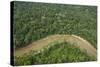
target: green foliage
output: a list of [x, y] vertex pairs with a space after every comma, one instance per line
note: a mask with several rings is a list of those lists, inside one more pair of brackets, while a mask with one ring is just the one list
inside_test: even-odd
[[[18, 1], [14, 2], [14, 11], [13, 36], [14, 37], [13, 40], [14, 48], [20, 48], [25, 46], [32, 42], [36, 41], [37, 40], [45, 37], [49, 35], [58, 34], [72, 34], [77, 35], [85, 39], [91, 43], [96, 49], [97, 47], [97, 29], [96, 31], [97, 23], [97, 8], [94, 6], [83, 6], [75, 5], [77, 6], [71, 5], [67, 5], [61, 4], [63, 5], [56, 4], [36, 3], [20, 2], [16, 2]], [[48, 46], [44, 48], [39, 51], [31, 51], [31, 52], [27, 54], [22, 57], [15, 57], [14, 60], [14, 65], [21, 65], [38, 64], [44, 64], [49, 63], [47, 64], [56, 63], [75, 62], [79, 62], [88, 61], [96, 60], [97, 59], [91, 56], [88, 56], [87, 53], [82, 52], [78, 47], [74, 46], [74, 44], [71, 44], [67, 42], [63, 42], [59, 43], [55, 42], [57, 43], [53, 43], [49, 44], [52, 46]]]
[[13, 30], [14, 42], [13, 40], [15, 48], [19, 48], [27, 45], [32, 42], [37, 40], [41, 38], [43, 38], [49, 35], [58, 34], [72, 34], [80, 36], [87, 40], [91, 43], [92, 43], [95, 48], [96, 48], [96, 42], [97, 44], [96, 39], [97, 39], [96, 36], [97, 36], [96, 32], [98, 31], [96, 29], [97, 25], [96, 27], [97, 22], [96, 17], [97, 19], [96, 10], [97, 8], [94, 6], [81, 6], [77, 5], [75, 6], [71, 5], [67, 5], [61, 4], [63, 5], [53, 4], [35, 3], [19, 2], [14, 2], [14, 17]]
[[87, 56], [89, 55], [85, 52], [80, 50], [78, 47], [74, 46], [75, 45], [68, 42], [64, 42], [66, 41], [62, 42], [58, 42], [50, 43], [50, 46], [45, 47], [39, 51], [34, 51], [36, 52], [32, 51], [29, 53], [21, 57], [15, 57], [14, 62], [15, 62], [14, 65], [23, 65], [38, 64], [46, 64], [59, 63], [74, 62], [80, 62], [89, 61], [93, 61], [97, 59], [91, 56]]

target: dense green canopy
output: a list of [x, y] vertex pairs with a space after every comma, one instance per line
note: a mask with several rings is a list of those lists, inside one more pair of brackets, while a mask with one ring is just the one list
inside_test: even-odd
[[96, 46], [96, 40], [97, 40], [96, 36], [97, 36], [96, 32], [98, 31], [96, 29], [97, 25], [96, 27], [97, 22], [96, 17], [97, 19], [96, 11], [97, 13], [96, 9], [98, 9], [94, 6], [86, 6], [74, 5], [70, 5], [60, 4], [62, 5], [56, 4], [36, 3], [20, 2], [16, 2], [18, 1], [14, 2], [14, 17], [13, 30], [14, 42], [14, 46], [15, 48], [19, 48], [29, 44], [30, 43], [37, 40], [45, 37], [49, 35], [56, 34], [72, 34], [80, 36], [87, 40], [91, 43], [92, 43], [95, 48]]

